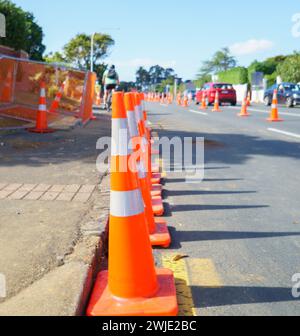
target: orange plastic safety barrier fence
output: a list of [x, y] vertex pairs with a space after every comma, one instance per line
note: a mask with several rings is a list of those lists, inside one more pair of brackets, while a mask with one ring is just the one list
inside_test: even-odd
[[58, 118], [62, 115], [69, 115], [81, 118], [85, 122], [90, 118], [92, 102], [90, 97], [94, 97], [94, 84], [96, 79], [95, 74], [69, 69], [61, 66], [44, 63], [34, 62], [28, 60], [6, 57], [0, 57], [0, 115], [9, 116], [22, 120], [35, 120], [37, 113], [39, 103], [40, 85], [42, 81], [46, 83], [47, 105], [48, 112], [49, 111], [59, 91], [64, 87], [58, 108], [56, 109], [57, 115], [48, 113], [48, 119], [51, 121]]

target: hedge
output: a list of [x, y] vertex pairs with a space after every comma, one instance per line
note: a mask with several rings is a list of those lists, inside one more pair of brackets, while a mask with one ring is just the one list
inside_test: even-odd
[[244, 84], [248, 83], [248, 72], [247, 68], [241, 67], [235, 67], [237, 68], [230, 69], [230, 70], [218, 73], [219, 81], [222, 82], [226, 82], [237, 85], [238, 84]]

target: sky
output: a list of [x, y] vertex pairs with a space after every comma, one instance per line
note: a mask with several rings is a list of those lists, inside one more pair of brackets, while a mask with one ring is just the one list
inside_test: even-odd
[[247, 2], [239, 0], [221, 0], [209, 1], [191, 0], [178, 3], [174, 0], [153, 0], [149, 1], [125, 0], [104, 1], [96, 0], [12, 0], [16, 4], [34, 14], [38, 23], [42, 26], [45, 35], [44, 40], [48, 52], [60, 51], [65, 44], [78, 33], [92, 34], [93, 32], [108, 33], [115, 39], [115, 44], [105, 62], [117, 65], [121, 80], [134, 80], [136, 69], [140, 66], [148, 67], [158, 64], [164, 67], [173, 67], [180, 78], [194, 79], [203, 61], [210, 59], [214, 52], [224, 47], [229, 47], [241, 66], [247, 66], [255, 59], [260, 60], [280, 54], [288, 54], [300, 48], [300, 1], [286, 0], [282, 4], [269, 0], [254, 0]]

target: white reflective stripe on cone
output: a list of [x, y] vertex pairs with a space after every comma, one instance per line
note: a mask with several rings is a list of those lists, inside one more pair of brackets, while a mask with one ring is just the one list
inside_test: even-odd
[[136, 106], [135, 109], [135, 114], [137, 122], [138, 123], [142, 120], [141, 117], [140, 110], [139, 106]]
[[139, 120], [142, 121], [143, 121], [143, 110], [142, 105], [140, 105], [138, 106], [139, 110]]
[[41, 89], [40, 96], [41, 97], [46, 97], [46, 93], [45, 89]]
[[131, 154], [133, 150], [129, 148], [129, 142], [130, 138], [129, 135], [127, 119], [113, 119], [112, 122], [112, 136], [111, 155], [114, 156], [127, 156]]
[[138, 137], [139, 135], [139, 133], [136, 120], [135, 113], [136, 112], [131, 111], [127, 111], [128, 124], [129, 128], [129, 132], [131, 137]]
[[276, 109], [277, 107], [277, 105], [276, 104], [272, 104], [272, 109]]
[[110, 214], [115, 217], [119, 217], [121, 218], [126, 217], [130, 217], [142, 214], [144, 212], [145, 208], [140, 190], [136, 189], [137, 190], [120, 192], [118, 191], [111, 191], [111, 197]]
[[47, 107], [44, 105], [39, 105], [39, 111], [47, 111]]

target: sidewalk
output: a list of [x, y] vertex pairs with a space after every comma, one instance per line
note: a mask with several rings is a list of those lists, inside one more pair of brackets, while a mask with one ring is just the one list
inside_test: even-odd
[[84, 285], [91, 276], [90, 269], [95, 253], [95, 248], [100, 249], [96, 254], [100, 258], [102, 250], [100, 237], [104, 238], [109, 204], [109, 178], [105, 174], [101, 176], [96, 169], [96, 160], [99, 153], [96, 149], [96, 142], [100, 137], [110, 136], [111, 122], [109, 116], [99, 115], [97, 121], [92, 122], [84, 128], [69, 129], [46, 135], [40, 135], [29, 133], [23, 130], [0, 131], [0, 273], [5, 275], [7, 283], [7, 299], [0, 301], [0, 315], [73, 315], [82, 313], [84, 297], [88, 294]]

